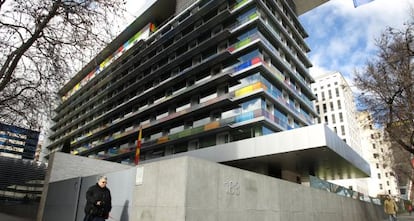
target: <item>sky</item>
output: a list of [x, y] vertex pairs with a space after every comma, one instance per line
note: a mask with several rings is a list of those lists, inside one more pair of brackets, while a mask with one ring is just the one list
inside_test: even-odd
[[[308, 55], [313, 65], [310, 71], [311, 75], [315, 76], [327, 73], [339, 71], [347, 78], [349, 84], [352, 85], [352, 77], [355, 70], [362, 70], [368, 60], [374, 58], [376, 49], [375, 40], [378, 39], [387, 27], [399, 28], [403, 28], [403, 24], [409, 19], [410, 12], [410, 8], [414, 8], [414, 0], [375, 0], [371, 2], [355, 8], [352, 0], [331, 0], [318, 7], [300, 16], [299, 19], [309, 36], [306, 41], [311, 50]], [[127, 8], [130, 19], [134, 18], [155, 0], [127, 0]]]
[[306, 41], [311, 50], [308, 55], [313, 65], [309, 72], [314, 76], [326, 73], [338, 71], [344, 75], [347, 79], [348, 83], [352, 85], [352, 77], [355, 70], [361, 71], [368, 60], [375, 58], [377, 48], [375, 42], [388, 27], [402, 29], [404, 24], [410, 17], [410, 8], [414, 6], [414, 0], [376, 0], [355, 8], [352, 0], [332, 0], [300, 16], [299, 19], [307, 32], [309, 36]]

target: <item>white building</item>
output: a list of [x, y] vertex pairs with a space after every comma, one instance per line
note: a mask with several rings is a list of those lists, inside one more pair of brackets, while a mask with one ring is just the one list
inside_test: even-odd
[[330, 182], [337, 184], [374, 197], [380, 194], [389, 194], [396, 195], [398, 191], [395, 178], [391, 174], [391, 170], [389, 166], [389, 158], [384, 157], [389, 148], [388, 144], [384, 141], [381, 133], [372, 126], [372, 121], [368, 113], [359, 113], [356, 108], [352, 91], [349, 85], [343, 76], [339, 72], [335, 72], [315, 77], [315, 83], [311, 86], [317, 98], [314, 104], [319, 115], [317, 122], [326, 124], [351, 147], [362, 156], [370, 163], [371, 173], [371, 178], [355, 179], [347, 179], [331, 181]]
[[358, 121], [361, 127], [361, 134], [364, 139], [362, 139], [362, 145], [365, 158], [370, 164], [371, 177], [365, 179], [368, 183], [370, 196], [376, 196], [380, 194], [389, 194], [400, 197], [400, 192], [398, 191], [397, 180], [391, 166], [391, 143], [386, 141], [384, 138], [384, 133], [382, 130], [375, 128], [371, 117], [368, 112], [359, 112], [358, 117]]
[[356, 110], [352, 92], [350, 87], [340, 72], [336, 72], [315, 77], [315, 83], [312, 84], [312, 89], [317, 97], [317, 100], [314, 101], [316, 109], [319, 115], [317, 122], [327, 124], [331, 129], [337, 133], [340, 138], [341, 138], [358, 153], [362, 154], [361, 149], [361, 140], [358, 123], [356, 117]]

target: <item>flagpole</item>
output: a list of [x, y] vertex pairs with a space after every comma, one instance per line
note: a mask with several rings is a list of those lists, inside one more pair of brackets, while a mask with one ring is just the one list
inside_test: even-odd
[[140, 154], [141, 145], [142, 133], [142, 126], [140, 126], [139, 129], [136, 148], [135, 154], [135, 158], [134, 161], [135, 165], [138, 165]]

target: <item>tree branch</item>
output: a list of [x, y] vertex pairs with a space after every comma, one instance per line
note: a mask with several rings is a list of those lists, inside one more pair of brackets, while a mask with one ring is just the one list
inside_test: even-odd
[[32, 36], [16, 50], [9, 55], [6, 60], [0, 71], [1, 76], [3, 76], [0, 82], [0, 92], [3, 91], [6, 86], [9, 82], [14, 71], [20, 59], [23, 55], [33, 44], [42, 34], [43, 30], [50, 21], [55, 15], [62, 1], [55, 1], [53, 4], [49, 13], [41, 22], [39, 18], [39, 20], [35, 30]]

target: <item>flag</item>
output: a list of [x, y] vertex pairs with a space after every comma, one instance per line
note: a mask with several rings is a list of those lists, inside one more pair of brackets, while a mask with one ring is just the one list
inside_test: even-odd
[[138, 165], [140, 154], [141, 143], [142, 133], [142, 126], [140, 126], [139, 129], [138, 137], [137, 142], [135, 154], [135, 161], [134, 159], [135, 165]]
[[375, 0], [353, 0], [354, 6], [355, 8], [360, 6], [364, 4], [366, 4]]

